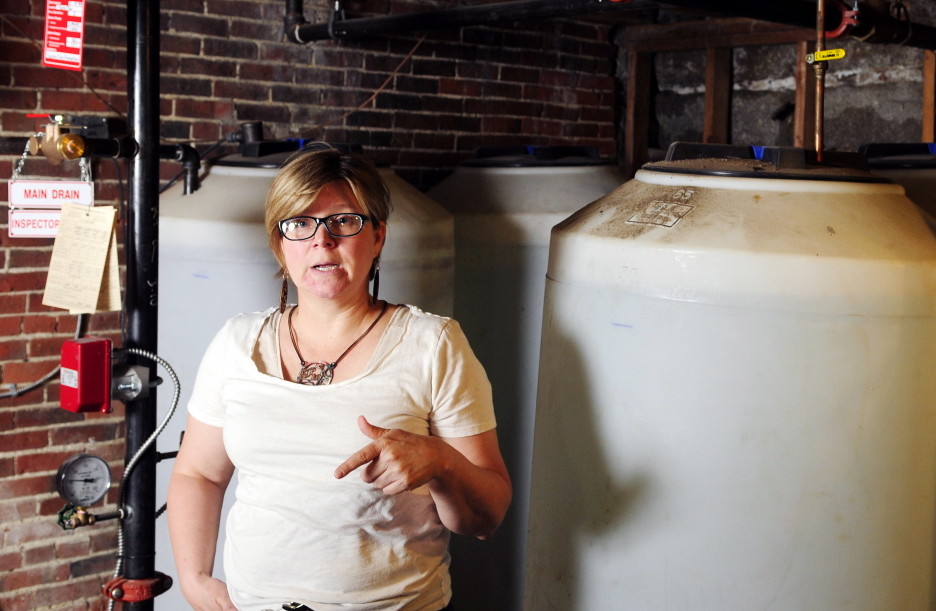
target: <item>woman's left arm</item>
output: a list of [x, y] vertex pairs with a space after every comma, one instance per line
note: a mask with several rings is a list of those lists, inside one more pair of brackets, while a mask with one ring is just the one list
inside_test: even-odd
[[492, 430], [468, 437], [452, 438], [418, 435], [400, 430], [375, 427], [362, 416], [358, 420], [359, 429], [373, 441], [353, 455], [335, 470], [335, 477], [342, 478], [362, 465], [361, 479], [389, 494], [396, 494], [427, 485], [436, 505], [441, 521], [451, 531], [484, 539], [492, 535], [504, 518], [512, 496], [510, 479], [499, 449], [496, 431]]

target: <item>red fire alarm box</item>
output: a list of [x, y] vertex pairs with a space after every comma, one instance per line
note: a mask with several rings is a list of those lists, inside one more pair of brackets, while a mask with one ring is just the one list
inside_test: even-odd
[[111, 411], [110, 398], [111, 376], [111, 356], [112, 342], [108, 339], [93, 337], [86, 337], [68, 341], [63, 344], [61, 352], [60, 389], [60, 408], [73, 412], [96, 412], [107, 413]]

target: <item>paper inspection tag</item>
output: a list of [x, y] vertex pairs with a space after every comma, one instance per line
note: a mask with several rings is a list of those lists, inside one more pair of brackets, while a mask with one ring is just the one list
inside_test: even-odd
[[106, 309], [119, 309], [119, 283], [117, 279], [116, 242], [114, 232], [115, 208], [108, 206], [90, 207], [67, 203], [62, 206], [60, 223], [54, 245], [43, 300], [44, 305], [66, 309], [76, 313], [89, 313], [99, 310], [99, 303]]

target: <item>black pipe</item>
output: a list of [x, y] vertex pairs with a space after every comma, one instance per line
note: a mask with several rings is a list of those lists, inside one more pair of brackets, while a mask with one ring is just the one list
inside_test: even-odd
[[[345, 19], [332, 17], [327, 23], [311, 24], [302, 15], [302, 0], [286, 0], [285, 33], [287, 40], [300, 44], [333, 38], [365, 37], [435, 29], [453, 28], [502, 22], [577, 16], [628, 10], [638, 10], [665, 5], [694, 9], [705, 13], [747, 18], [811, 29], [815, 28], [816, 4], [814, 0], [786, 0], [782, 2], [759, 2], [748, 0], [666, 0], [662, 2], [643, 0], [523, 0], [368, 18]], [[826, 31], [844, 28], [847, 34], [865, 42], [895, 44], [926, 49], [936, 49], [936, 27], [896, 19], [888, 12], [889, 4], [883, 0], [868, 0], [859, 4], [857, 25], [844, 27], [848, 21], [843, 13], [850, 8], [845, 3], [829, 2], [826, 19]]]
[[403, 32], [460, 27], [493, 23], [543, 19], [626, 10], [633, 10], [635, 3], [617, 0], [525, 0], [460, 7], [372, 18], [339, 19], [321, 24], [308, 24], [301, 12], [301, 1], [287, 0], [286, 11], [286, 38], [292, 42], [301, 44], [332, 38], [365, 37]]
[[[128, 13], [129, 119], [131, 134], [139, 146], [139, 154], [131, 161], [126, 250], [126, 284], [124, 346], [157, 353], [157, 328], [159, 131], [159, 0], [132, 0], [128, 5]], [[142, 456], [126, 483], [125, 505], [127, 517], [122, 520], [124, 540], [123, 576], [129, 579], [149, 579], [155, 576], [156, 447], [153, 443]], [[156, 428], [156, 393], [154, 388], [147, 396], [126, 403], [126, 455], [128, 461], [140, 450]], [[124, 604], [123, 609], [130, 611], [151, 611], [154, 607], [153, 600]], [[150, 378], [155, 379], [155, 363], [134, 358], [139, 364], [150, 368]]]
[[138, 145], [131, 137], [121, 137], [119, 138], [98, 139], [96, 138], [83, 138], [86, 148], [85, 157], [93, 157], [132, 158], [138, 153]]
[[200, 185], [199, 174], [201, 166], [199, 153], [194, 147], [182, 144], [174, 145], [161, 145], [159, 148], [159, 157], [165, 159], [170, 159], [181, 162], [183, 166], [184, 178], [183, 194], [186, 195], [193, 193], [199, 189]]
[[[925, 49], [936, 49], [936, 27], [896, 19], [889, 13], [890, 3], [882, 0], [869, 0], [858, 3], [856, 25], [845, 28], [846, 35], [865, 42], [874, 43], [895, 44]], [[665, 4], [736, 17], [743, 17], [815, 30], [817, 6], [815, 1], [791, 0], [780, 2], [757, 2], [749, 0], [665, 0]], [[826, 31], [830, 32], [839, 28], [845, 20], [844, 12], [850, 9], [845, 3], [828, 1], [825, 22]]]
[[303, 14], [303, 0], [286, 0], [286, 8], [284, 20], [284, 30], [287, 34], [287, 38], [292, 42], [301, 43], [301, 41], [294, 39], [291, 33], [295, 31], [295, 29], [308, 23]]

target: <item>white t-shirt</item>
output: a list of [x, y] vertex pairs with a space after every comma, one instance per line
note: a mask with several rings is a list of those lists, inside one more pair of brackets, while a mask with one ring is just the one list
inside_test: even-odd
[[299, 601], [318, 611], [397, 609], [430, 611], [443, 608], [451, 599], [447, 532], [426, 487], [391, 497], [361, 481], [356, 471], [340, 480], [334, 477], [335, 468], [370, 441], [357, 427], [357, 416], [364, 415], [373, 425], [427, 435], [462, 438], [495, 428], [490, 383], [456, 321], [427, 313], [412, 306], [397, 307], [368, 365], [359, 376], [326, 386], [306, 386], [282, 379], [277, 338], [279, 310], [240, 315], [228, 321], [209, 346], [200, 367], [188, 408], [191, 415], [206, 424], [223, 428], [225, 449], [238, 471], [236, 498], [227, 518], [224, 557], [225, 574], [234, 604], [241, 610], [279, 609], [283, 602]]

